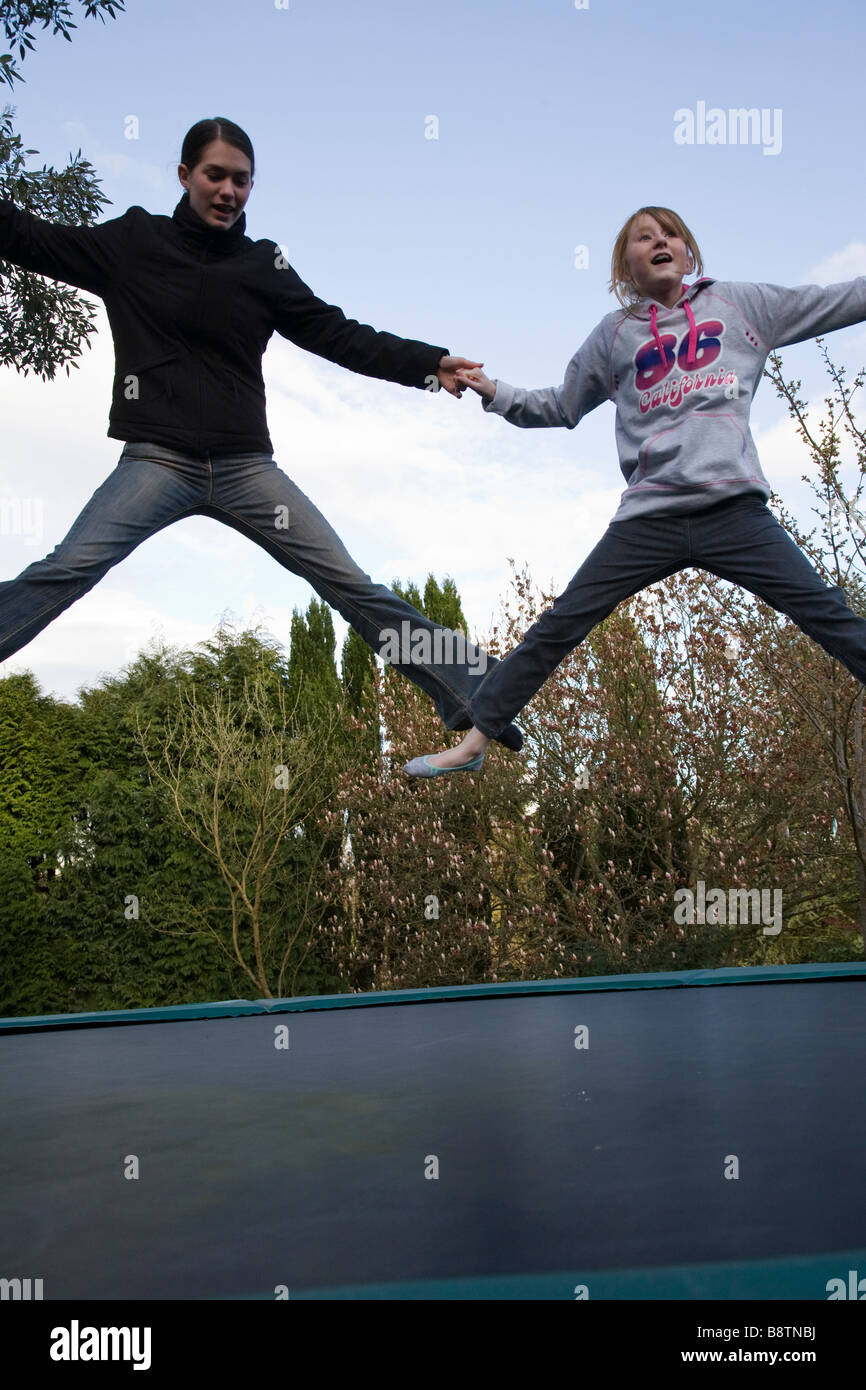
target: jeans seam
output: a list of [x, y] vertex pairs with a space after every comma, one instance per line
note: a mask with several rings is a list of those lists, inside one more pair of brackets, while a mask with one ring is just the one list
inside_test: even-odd
[[[265, 547], [274, 559], [278, 559], [268, 548], [272, 539], [253, 523], [222, 506], [212, 500], [214, 482], [212, 461], [208, 458], [207, 463], [209, 477], [208, 496], [203, 505], [210, 507], [213, 512], [220, 512], [234, 520], [241, 520], [243, 524], [267, 543]], [[465, 694], [450, 683], [437, 668], [423, 663], [409, 663], [420, 666], [457, 705], [460, 711], [468, 713], [469, 703], [473, 696]], [[11, 640], [54, 609], [55, 603], [49, 602], [37, 612], [29, 615], [26, 620], [6, 635], [7, 640]], [[93, 588], [95, 584], [88, 584], [86, 580], [70, 602], [64, 602], [57, 615], [64, 611]], [[369, 621], [359, 607], [347, 596], [343, 596], [343, 603], [356, 617], [364, 622]], [[312, 577], [313, 573], [302, 559], [293, 556], [304, 579], [316, 588]], [[315, 576], [326, 590], [333, 595], [337, 592], [327, 581]], [[158, 529], [165, 529], [178, 518], [173, 518]], [[128, 456], [133, 462], [136, 456]], [[143, 540], [150, 539], [146, 535]], [[152, 462], [159, 463], [155, 458]]]
[[[467, 697], [455, 688], [441, 675], [437, 669], [429, 666], [425, 663], [417, 663], [432, 677], [440, 683], [447, 693], [453, 696], [463, 710], [468, 711], [469, 701], [472, 697]], [[238, 517], [227, 508], [220, 508], [218, 504], [210, 503], [214, 510], [223, 512], [228, 516], [241, 520], [265, 540], [270, 542], [270, 537], [252, 523]], [[365, 615], [350, 598], [344, 598], [345, 605], [349, 608], [362, 620], [367, 621]], [[297, 565], [304, 571], [303, 577], [315, 588], [310, 577], [310, 572], [304, 561], [296, 558]], [[327, 580], [318, 580], [326, 588], [335, 592]]]
[[[16, 628], [6, 634], [7, 640], [13, 638], [43, 616], [46, 612], [50, 612], [54, 605], [49, 603], [36, 613], [29, 616], [27, 620]], [[70, 603], [65, 605], [59, 612], [65, 611], [65, 607], [71, 607], [73, 603], [88, 592], [88, 586], [85, 586], [77, 596]], [[95, 587], [91, 584], [90, 588]]]
[[[32, 614], [22, 623], [17, 627], [6, 634], [6, 640], [10, 640], [36, 622], [48, 612], [51, 612], [55, 605], [49, 602], [43, 608]], [[83, 586], [71, 601], [65, 602], [58, 612], [56, 616], [58, 616], [90, 591], [105, 578], [108, 571], [104, 573], [94, 583], [90, 584], [85, 581]], [[163, 530], [175, 523], [179, 519], [185, 519], [187, 514], [187, 509], [182, 509], [178, 514], [162, 525], [158, 530]], [[151, 532], [140, 541], [136, 543], [136, 547], [148, 540], [158, 532]], [[123, 559], [128, 558], [127, 554], [115, 563], [121, 563]], [[109, 569], [114, 568], [116, 564], [112, 564]]]

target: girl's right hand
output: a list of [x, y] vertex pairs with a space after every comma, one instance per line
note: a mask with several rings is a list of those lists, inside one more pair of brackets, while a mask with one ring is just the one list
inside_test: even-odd
[[494, 397], [496, 392], [496, 384], [488, 378], [480, 368], [461, 369], [456, 372], [457, 381], [461, 386], [470, 388], [478, 394], [491, 401]]

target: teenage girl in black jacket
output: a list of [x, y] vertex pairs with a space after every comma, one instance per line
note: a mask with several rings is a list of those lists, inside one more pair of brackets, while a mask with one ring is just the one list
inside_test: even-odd
[[[455, 372], [481, 364], [448, 355], [447, 349], [377, 331], [315, 297], [273, 242], [246, 237], [244, 208], [253, 186], [254, 155], [250, 139], [234, 122], [219, 118], [197, 122], [184, 138], [178, 174], [186, 191], [171, 217], [151, 215], [139, 206], [96, 227], [70, 227], [43, 221], [0, 199], [0, 258], [99, 296], [105, 303], [115, 347], [115, 377], [108, 435], [125, 442], [117, 467], [91, 498], [63, 541], [47, 556], [0, 586], [0, 662], [21, 648], [146, 538], [185, 515], [210, 515], [253, 539], [289, 570], [301, 576], [358, 631], [365, 641], [431, 696], [446, 728], [469, 729], [468, 704], [496, 660], [458, 634], [438, 627], [359, 568], [320, 512], [274, 461], [267, 427], [261, 358], [273, 332], [352, 371], [414, 387], [463, 394]], [[512, 724], [499, 738], [507, 747], [520, 748], [521, 734]]]

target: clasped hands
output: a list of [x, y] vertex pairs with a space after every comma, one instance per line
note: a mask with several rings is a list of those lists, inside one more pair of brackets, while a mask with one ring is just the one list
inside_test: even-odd
[[491, 400], [495, 394], [495, 384], [480, 370], [484, 364], [461, 357], [446, 355], [441, 358], [438, 367], [437, 374], [440, 386], [459, 399], [467, 387], [479, 394]]

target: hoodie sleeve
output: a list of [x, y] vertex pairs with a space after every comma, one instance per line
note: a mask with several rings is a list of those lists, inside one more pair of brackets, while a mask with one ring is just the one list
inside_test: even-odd
[[405, 339], [346, 317], [341, 309], [318, 298], [289, 265], [285, 264], [273, 272], [277, 277], [277, 309], [275, 328], [277, 332], [300, 347], [357, 373], [411, 387], [430, 389], [431, 381], [436, 381], [439, 361], [449, 350], [417, 340]]
[[69, 226], [44, 220], [17, 207], [11, 200], [0, 200], [0, 258], [22, 268], [101, 296], [113, 277], [121, 249], [130, 234], [133, 216], [139, 209], [131, 208], [122, 216], [94, 226]]
[[522, 428], [556, 427], [574, 428], [582, 417], [611, 397], [610, 351], [606, 321], [601, 321], [569, 361], [562, 386], [529, 390], [496, 380], [496, 394], [492, 400], [481, 400], [484, 410], [502, 415], [509, 422]]
[[771, 284], [739, 284], [715, 285], [715, 290], [724, 298], [730, 298], [763, 341], [768, 350], [794, 344], [866, 320], [866, 276], [824, 287], [816, 285], [788, 288]]

